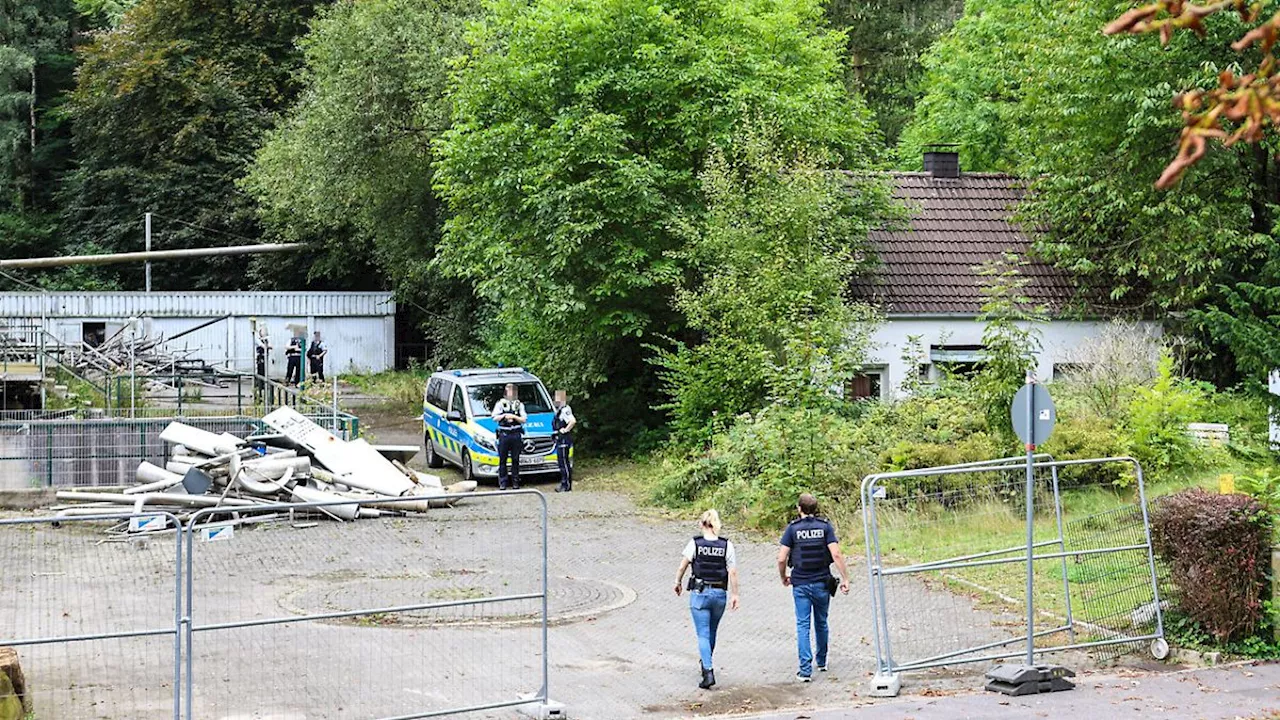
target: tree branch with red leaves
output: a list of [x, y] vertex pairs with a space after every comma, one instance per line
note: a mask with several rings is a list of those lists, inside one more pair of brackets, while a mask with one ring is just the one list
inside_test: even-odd
[[[1176, 184], [1187, 170], [1204, 156], [1209, 139], [1219, 139], [1228, 147], [1240, 141], [1256, 143], [1263, 139], [1268, 126], [1274, 130], [1280, 127], [1280, 79], [1274, 49], [1280, 37], [1280, 11], [1268, 20], [1257, 25], [1231, 45], [1238, 53], [1255, 46], [1264, 54], [1256, 70], [1239, 76], [1229, 71], [1220, 72], [1218, 88], [1210, 90], [1196, 90], [1181, 94], [1176, 99], [1184, 120], [1177, 153], [1156, 182], [1158, 188], [1167, 189]], [[1244, 0], [1222, 0], [1210, 3], [1197, 3], [1184, 0], [1159, 0], [1126, 12], [1102, 29], [1105, 35], [1159, 33], [1162, 45], [1167, 45], [1177, 30], [1189, 30], [1201, 37], [1206, 36], [1205, 19], [1217, 13], [1235, 11], [1247, 24], [1259, 23], [1263, 3]]]

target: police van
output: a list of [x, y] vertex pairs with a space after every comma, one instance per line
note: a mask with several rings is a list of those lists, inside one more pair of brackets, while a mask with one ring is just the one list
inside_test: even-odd
[[462, 369], [435, 372], [425, 387], [423, 412], [425, 449], [427, 466], [440, 469], [446, 462], [461, 469], [465, 480], [496, 479], [498, 463], [496, 433], [497, 423], [491, 417], [493, 406], [504, 397], [506, 384], [513, 383], [517, 387], [519, 400], [524, 404], [528, 420], [525, 425], [520, 463], [521, 474], [559, 473], [552, 429], [554, 410], [550, 396], [540, 379], [521, 368], [498, 368], [494, 369]]

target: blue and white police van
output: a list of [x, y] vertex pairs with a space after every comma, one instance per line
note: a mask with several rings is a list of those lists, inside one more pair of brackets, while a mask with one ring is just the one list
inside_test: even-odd
[[494, 404], [504, 397], [506, 384], [513, 383], [517, 386], [519, 400], [524, 403], [527, 417], [520, 463], [522, 475], [542, 473], [558, 473], [557, 457], [552, 431], [554, 408], [550, 395], [539, 378], [521, 368], [497, 368], [493, 369], [465, 369], [438, 371], [431, 376], [425, 388], [423, 412], [425, 449], [427, 466], [438, 469], [446, 463], [459, 467], [465, 480], [497, 479], [496, 422], [490, 418]]

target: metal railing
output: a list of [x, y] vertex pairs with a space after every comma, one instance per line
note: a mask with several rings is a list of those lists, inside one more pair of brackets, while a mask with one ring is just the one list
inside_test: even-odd
[[[1035, 652], [1109, 648], [1113, 652], [1163, 637], [1163, 610], [1151, 541], [1142, 466], [1128, 457], [1059, 461], [1040, 454], [1033, 465], [1036, 476], [1034, 507], [1041, 508], [1033, 539], [1036, 590], [1032, 618], [1012, 615], [999, 624], [984, 621], [990, 610], [970, 595], [1014, 606], [1023, 601], [1027, 553], [1024, 494], [1026, 459], [1012, 458], [867, 476], [861, 484], [877, 675], [882, 676], [952, 664], [1001, 660], [1024, 655], [1016, 646], [1027, 641], [1028, 619], [1034, 624]], [[1116, 464], [1132, 469], [1133, 491], [1115, 489], [1111, 472]], [[1075, 486], [1064, 502], [1062, 473], [1070, 469]]]
[[[0, 615], [6, 618], [3, 644], [18, 649], [34, 717], [76, 717], [86, 708], [109, 717], [172, 717], [176, 720], [265, 714], [404, 720], [546, 704], [549, 690], [548, 629], [547, 503], [539, 491], [493, 494], [292, 504], [200, 510], [183, 526], [169, 513], [121, 514], [0, 521], [0, 559], [6, 569], [6, 583], [0, 583]], [[431, 510], [429, 516], [375, 516], [404, 503], [466, 503]], [[330, 522], [327, 516], [363, 516], [355, 523]], [[114, 523], [107, 535], [104, 543], [100, 520]]]

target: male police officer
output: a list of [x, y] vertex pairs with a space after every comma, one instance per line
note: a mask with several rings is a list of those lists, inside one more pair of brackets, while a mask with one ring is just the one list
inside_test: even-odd
[[[498, 422], [497, 432], [499, 489], [507, 489], [510, 476], [512, 489], [519, 489], [520, 456], [523, 439], [523, 428], [527, 418], [524, 405], [518, 398], [518, 390], [516, 384], [508, 383], [505, 387], [505, 397], [494, 404], [491, 418]], [[511, 468], [508, 472], [507, 462], [510, 458]]]
[[554, 399], [555, 411], [552, 422], [558, 465], [560, 473], [560, 483], [555, 492], [572, 492], [572, 476], [571, 453], [573, 444], [572, 431], [576, 424], [576, 419], [571, 408], [567, 403], [567, 393], [563, 390], [556, 390]]
[[321, 334], [318, 330], [313, 333], [313, 339], [306, 353], [309, 363], [309, 374], [320, 382], [325, 381], [324, 372], [324, 360], [328, 350], [327, 346], [321, 338]]
[[304, 349], [305, 341], [303, 337], [295, 331], [295, 333], [291, 338], [285, 352], [287, 362], [286, 379], [286, 384], [296, 385], [300, 382], [302, 374], [302, 358]]
[[[777, 564], [783, 586], [791, 586], [795, 607], [799, 671], [796, 676], [800, 682], [810, 682], [814, 659], [820, 672], [827, 670], [828, 643], [828, 616], [830, 600], [836, 589], [828, 584], [832, 581], [830, 566], [834, 561], [841, 575], [839, 588], [846, 595], [849, 591], [848, 571], [834, 529], [828, 521], [817, 516], [818, 504], [814, 495], [806, 493], [799, 496], [797, 507], [800, 517], [788, 525], [780, 541]], [[811, 616], [816, 640], [816, 659], [811, 652], [810, 639], [810, 624]]]

